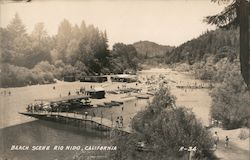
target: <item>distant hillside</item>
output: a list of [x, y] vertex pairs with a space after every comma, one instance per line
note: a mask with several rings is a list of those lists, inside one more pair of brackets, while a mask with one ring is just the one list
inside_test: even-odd
[[159, 57], [163, 57], [167, 54], [165, 53], [170, 53], [173, 49], [174, 48], [170, 46], [160, 45], [156, 43], [148, 41], [140, 41], [133, 44], [133, 45], [136, 49], [139, 56], [139, 57], [146, 58]]
[[170, 56], [166, 56], [166, 63], [186, 62], [190, 64], [192, 64], [196, 62], [197, 61], [204, 60], [209, 56], [214, 56], [216, 61], [217, 60], [218, 60], [225, 57], [229, 57], [231, 59], [235, 59], [239, 52], [239, 30], [235, 29], [227, 30], [218, 29], [214, 31], [210, 31], [203, 34], [197, 38], [188, 41], [172, 50], [172, 52], [168, 55]]

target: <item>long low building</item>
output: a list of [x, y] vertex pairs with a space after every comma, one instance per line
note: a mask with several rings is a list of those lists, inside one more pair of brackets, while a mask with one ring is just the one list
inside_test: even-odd
[[84, 76], [80, 78], [80, 82], [96, 82], [100, 83], [105, 82], [108, 80], [107, 76]]
[[138, 78], [136, 75], [122, 74], [120, 75], [112, 75], [110, 78], [112, 82], [125, 82], [130, 83], [135, 82], [139, 79]]
[[64, 76], [64, 81], [67, 82], [72, 82], [76, 81], [76, 80], [75, 76]]

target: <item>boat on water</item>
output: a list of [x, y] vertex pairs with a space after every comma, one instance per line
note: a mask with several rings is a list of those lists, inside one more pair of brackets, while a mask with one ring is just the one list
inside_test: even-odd
[[156, 94], [152, 92], [147, 92], [148, 95], [153, 96]]
[[95, 105], [98, 107], [105, 107], [105, 105], [99, 104]]
[[112, 103], [117, 103], [121, 105], [125, 103], [121, 101], [117, 101], [111, 100]]
[[149, 96], [147, 95], [140, 95], [136, 96], [138, 99], [149, 99]]
[[105, 102], [103, 103], [107, 106], [112, 106], [110, 107], [115, 106], [120, 106], [122, 104], [112, 101], [114, 102], [110, 101], [112, 102]]

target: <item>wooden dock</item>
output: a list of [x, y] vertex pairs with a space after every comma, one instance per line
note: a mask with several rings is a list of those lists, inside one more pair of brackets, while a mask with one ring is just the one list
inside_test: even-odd
[[131, 133], [132, 131], [132, 129], [128, 127], [118, 127], [115, 123], [115, 121], [112, 121], [106, 118], [97, 117], [93, 117], [88, 115], [87, 118], [83, 114], [64, 112], [19, 112], [19, 114], [32, 117], [39, 119], [52, 121], [61, 123], [65, 122], [64, 123], [76, 124], [78, 126], [92, 126], [92, 128], [98, 128], [102, 130], [108, 131], [112, 131], [114, 130], [127, 133]]

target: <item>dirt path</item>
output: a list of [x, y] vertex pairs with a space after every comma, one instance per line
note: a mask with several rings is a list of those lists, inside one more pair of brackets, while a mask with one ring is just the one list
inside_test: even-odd
[[249, 160], [249, 153], [248, 148], [244, 149], [240, 148], [233, 143], [230, 144], [229, 148], [225, 148], [223, 142], [220, 142], [218, 146], [218, 148], [215, 152], [216, 156], [221, 160]]
[[[220, 128], [216, 127], [218, 128], [211, 128], [210, 130], [213, 134], [215, 131], [217, 132], [220, 140], [218, 147], [218, 148], [215, 152], [216, 155], [219, 159], [224, 160], [249, 160], [249, 139], [246, 137], [248, 137], [248, 129], [246, 128], [230, 130], [224, 130]], [[230, 137], [229, 138], [229, 148], [225, 148], [224, 145], [225, 144], [224, 141], [226, 136]], [[239, 138], [239, 135], [242, 134], [243, 131], [245, 133], [245, 137], [246, 139], [243, 140]]]

